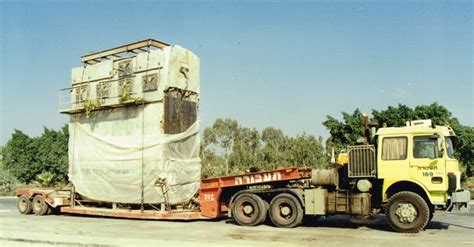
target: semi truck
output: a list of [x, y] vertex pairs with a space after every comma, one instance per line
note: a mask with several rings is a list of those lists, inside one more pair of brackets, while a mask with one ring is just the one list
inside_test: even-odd
[[409, 120], [404, 127], [385, 127], [377, 128], [364, 114], [365, 136], [332, 159], [327, 169], [314, 169], [306, 167], [281, 168], [205, 179], [200, 179], [198, 151], [199, 143], [198, 121], [199, 83], [199, 60], [193, 53], [179, 46], [173, 46], [153, 39], [149, 39], [82, 56], [83, 66], [72, 70], [72, 87], [63, 90], [67, 105], [59, 111], [70, 115], [69, 176], [72, 186], [64, 189], [20, 188], [16, 190], [18, 211], [22, 214], [46, 215], [52, 212], [113, 217], [144, 219], [194, 220], [230, 217], [241, 226], [255, 226], [268, 221], [278, 227], [292, 228], [301, 224], [304, 216], [312, 219], [339, 214], [367, 217], [376, 214], [385, 214], [388, 223], [395, 232], [415, 233], [424, 229], [437, 209], [469, 211], [470, 192], [461, 189], [459, 163], [454, 156], [453, 141], [456, 137], [452, 127], [436, 125], [432, 120]]

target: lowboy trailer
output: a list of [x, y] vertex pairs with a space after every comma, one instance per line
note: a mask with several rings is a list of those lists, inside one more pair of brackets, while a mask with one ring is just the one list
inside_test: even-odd
[[158, 219], [181, 220], [211, 219], [226, 216], [229, 212], [231, 199], [238, 193], [240, 194], [250, 186], [277, 186], [282, 184], [286, 184], [311, 178], [311, 168], [283, 168], [262, 172], [248, 173], [239, 175], [205, 179], [201, 181], [201, 188], [199, 194], [199, 208], [182, 208], [170, 209], [161, 204], [149, 209], [131, 208], [121, 208], [113, 203], [98, 202], [90, 201], [84, 202], [83, 198], [79, 199], [73, 188], [56, 190], [57, 189], [24, 188], [20, 188], [15, 191], [18, 198], [17, 206], [20, 213], [25, 214], [33, 213], [37, 215], [45, 215], [55, 211], [63, 213], [139, 219]]

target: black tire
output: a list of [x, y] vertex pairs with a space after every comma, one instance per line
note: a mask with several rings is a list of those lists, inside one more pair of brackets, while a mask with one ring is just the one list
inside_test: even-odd
[[267, 219], [268, 212], [269, 208], [269, 203], [267, 201], [263, 200], [262, 200], [264, 205], [264, 209], [262, 213], [264, 214], [262, 218], [261, 216], [261, 222], [258, 224], [263, 224]]
[[17, 198], [17, 207], [18, 211], [22, 214], [31, 214], [32, 212], [32, 203], [29, 197], [23, 195]]
[[232, 215], [234, 219], [239, 225], [246, 226], [255, 226], [264, 222], [266, 217], [267, 212], [267, 208], [263, 200], [258, 196], [254, 194], [248, 193], [243, 193], [236, 198], [232, 204]]
[[434, 208], [430, 208], [430, 213], [428, 223], [431, 222], [434, 216], [434, 210], [435, 212]]
[[33, 200], [32, 207], [33, 207], [33, 211], [35, 215], [43, 215], [47, 214], [49, 206], [41, 195], [36, 195]]
[[417, 194], [413, 192], [404, 191], [395, 194], [389, 199], [386, 210], [386, 214], [387, 220], [390, 226], [394, 231], [404, 233], [416, 233], [424, 229], [428, 223], [430, 218], [430, 210], [426, 202], [422, 197]]
[[288, 228], [292, 228], [297, 226], [301, 224], [304, 214], [303, 209], [298, 199], [292, 195], [287, 193], [282, 193], [273, 198], [270, 204], [269, 216], [273, 224], [278, 227]]

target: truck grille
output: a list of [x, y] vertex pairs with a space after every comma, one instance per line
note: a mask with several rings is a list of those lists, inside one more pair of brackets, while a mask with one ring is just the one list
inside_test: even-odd
[[356, 178], [363, 177], [376, 177], [376, 166], [375, 145], [360, 145], [358, 146], [349, 146], [348, 149], [349, 160], [348, 163], [348, 177]]

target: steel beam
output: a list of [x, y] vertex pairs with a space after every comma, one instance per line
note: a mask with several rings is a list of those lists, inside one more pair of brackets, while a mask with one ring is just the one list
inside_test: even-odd
[[98, 60], [109, 57], [110, 56], [116, 56], [121, 53], [132, 51], [138, 49], [142, 49], [149, 46], [155, 47], [161, 49], [162, 49], [170, 45], [163, 42], [152, 39], [146, 39], [148, 40], [144, 40], [133, 43], [102, 51], [82, 56], [81, 59], [82, 62], [88, 64], [92, 64], [97, 63], [97, 59]]

